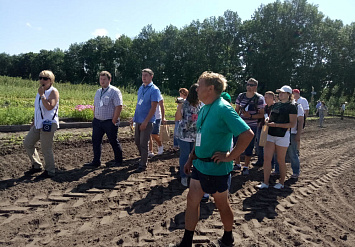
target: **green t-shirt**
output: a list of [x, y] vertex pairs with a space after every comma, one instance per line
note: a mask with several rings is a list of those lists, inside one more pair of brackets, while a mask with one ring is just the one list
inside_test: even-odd
[[[233, 134], [235, 137], [251, 128], [241, 119], [237, 113], [228, 102], [221, 98], [217, 98], [213, 103], [202, 107], [199, 113], [196, 127], [198, 133], [201, 133], [201, 141], [200, 146], [195, 146], [195, 152], [198, 158], [211, 158], [214, 153], [218, 151], [222, 152], [226, 152], [230, 151]], [[233, 162], [222, 162], [218, 164], [213, 162], [206, 162], [196, 159], [193, 162], [194, 167], [201, 173], [208, 175], [220, 176], [229, 174], [233, 169]]]

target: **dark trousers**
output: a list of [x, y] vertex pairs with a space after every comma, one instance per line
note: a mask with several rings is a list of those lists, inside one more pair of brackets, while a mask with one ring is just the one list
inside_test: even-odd
[[115, 162], [117, 162], [121, 163], [123, 159], [122, 156], [122, 149], [120, 144], [117, 138], [118, 128], [118, 126], [117, 126], [112, 123], [112, 119], [102, 121], [95, 118], [94, 118], [92, 123], [93, 127], [92, 139], [94, 156], [93, 163], [97, 164], [100, 163], [101, 155], [102, 141], [104, 134], [106, 134], [111, 145], [114, 153], [115, 158]]

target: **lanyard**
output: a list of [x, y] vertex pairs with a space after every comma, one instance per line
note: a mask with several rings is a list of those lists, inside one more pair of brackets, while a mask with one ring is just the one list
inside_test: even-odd
[[144, 89], [144, 85], [142, 89], [143, 99], [145, 94], [153, 85], [152, 83], [152, 85], [148, 86], [150, 87], [146, 86], [146, 89]]
[[202, 126], [205, 120], [206, 119], [209, 112], [213, 105], [216, 101], [216, 99], [211, 105], [207, 111], [207, 112], [204, 117], [202, 115], [201, 124], [198, 131], [199, 131], [199, 133], [202, 128]]
[[[43, 118], [43, 114], [41, 108], [40, 101], [41, 103], [41, 99], [39, 96], [39, 107], [41, 115], [42, 120]], [[55, 112], [52, 119], [53, 121], [55, 117], [58, 109], [59, 107], [59, 105]]]
[[107, 89], [104, 90], [102, 87], [102, 89], [100, 97], [100, 101], [102, 97], [107, 91], [108, 91], [109, 87], [108, 85]]

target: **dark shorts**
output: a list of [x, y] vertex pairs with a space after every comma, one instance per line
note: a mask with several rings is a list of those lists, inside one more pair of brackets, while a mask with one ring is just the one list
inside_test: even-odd
[[160, 131], [161, 119], [157, 119], [156, 119], [154, 124], [153, 122], [153, 129], [151, 134], [153, 134], [158, 135]]
[[203, 191], [209, 194], [213, 194], [217, 192], [221, 193], [227, 190], [228, 189], [228, 185], [229, 173], [228, 175], [218, 176], [206, 175], [199, 172], [195, 167], [192, 171], [191, 178], [197, 180], [199, 180]]
[[[253, 139], [251, 141], [248, 146], [245, 150], [244, 152], [245, 156], [251, 156], [253, 155], [253, 151], [255, 144], [255, 137], [257, 133], [257, 127], [255, 126], [253, 126], [249, 128], [254, 132], [254, 134]], [[233, 145], [234, 147], [237, 142], [238, 138], [238, 137], [237, 135], [237, 137], [233, 137]]]

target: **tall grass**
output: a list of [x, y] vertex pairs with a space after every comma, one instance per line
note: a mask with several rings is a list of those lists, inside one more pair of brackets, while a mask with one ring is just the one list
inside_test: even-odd
[[[0, 125], [30, 124], [34, 115], [34, 103], [37, 92], [39, 86], [38, 81], [29, 80], [4, 76], [0, 76]], [[75, 110], [75, 106], [80, 105], [93, 105], [94, 101], [94, 96], [100, 84], [94, 85], [62, 83], [54, 83], [54, 86], [58, 89], [60, 96], [59, 118], [73, 118], [78, 121], [91, 121], [93, 117], [93, 113], [90, 109], [85, 110], [85, 114], [78, 114], [78, 110]], [[123, 110], [121, 114], [121, 119], [126, 120], [133, 117], [137, 100], [137, 93], [127, 93], [125, 89], [115, 85], [121, 90], [123, 99]], [[174, 119], [176, 109], [175, 98], [163, 94], [166, 111], [166, 118], [170, 120]], [[128, 90], [132, 92], [132, 88]]]

